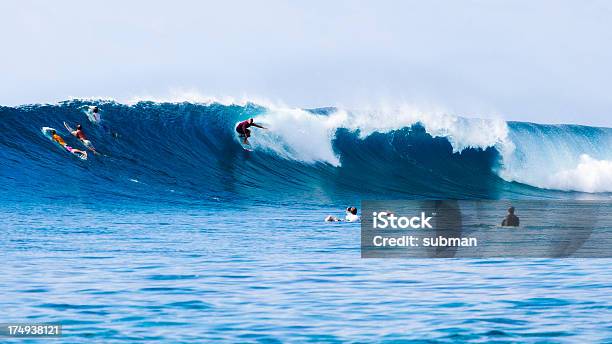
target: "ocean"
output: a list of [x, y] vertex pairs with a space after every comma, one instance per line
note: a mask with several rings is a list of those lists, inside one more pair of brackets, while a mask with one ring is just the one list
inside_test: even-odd
[[[59, 103], [0, 107], [0, 250], [4, 271], [0, 278], [0, 323], [62, 323], [62, 343], [143, 341], [178, 342], [469, 342], [612, 342], [612, 275], [609, 259], [494, 258], [486, 259], [361, 259], [359, 223], [324, 223], [325, 215], [342, 216], [347, 205], [360, 207], [363, 200], [584, 200], [609, 201], [612, 197], [612, 128], [483, 120], [444, 115], [347, 111], [335, 108], [289, 109], [253, 104], [206, 104], [73, 100]], [[100, 155], [91, 154], [84, 162], [47, 139], [40, 128], [53, 127], [72, 147], [84, 149], [63, 127], [63, 122], [80, 123]], [[270, 130], [253, 129], [253, 153], [243, 150], [234, 131], [235, 124], [251, 116]], [[100, 107], [102, 120], [96, 124], [87, 119], [90, 104]], [[26, 342], [46, 342], [50, 339], [30, 338]]]

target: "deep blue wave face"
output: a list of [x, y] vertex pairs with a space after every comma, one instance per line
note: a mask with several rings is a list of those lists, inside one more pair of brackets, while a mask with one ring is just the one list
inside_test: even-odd
[[[86, 121], [79, 102], [72, 102], [61, 106], [39, 106], [2, 109], [2, 130], [7, 134], [2, 137], [2, 153], [9, 163], [4, 169], [5, 181], [3, 186], [10, 195], [26, 199], [34, 198], [69, 199], [86, 202], [94, 196], [98, 199], [134, 199], [171, 202], [183, 200], [204, 200], [211, 199], [228, 190], [233, 171], [233, 159], [244, 150], [232, 140], [232, 123], [240, 118], [255, 115], [259, 109], [249, 107], [225, 106], [215, 105], [204, 107], [187, 104], [158, 106], [152, 103], [141, 103], [132, 107], [112, 103], [104, 104], [103, 120], [98, 126]], [[40, 133], [40, 126], [55, 127], [71, 146], [80, 147], [75, 139], [69, 136], [63, 125], [63, 121], [83, 124], [89, 138], [103, 155], [95, 156], [91, 154], [88, 162], [79, 161], [60, 149]]]
[[[528, 185], [504, 181], [496, 172], [503, 164], [501, 153], [494, 147], [468, 148], [456, 153], [446, 137], [432, 137], [421, 124], [361, 137], [359, 130], [336, 129], [332, 142], [334, 152], [339, 158], [340, 164], [336, 166], [324, 161], [304, 162], [283, 157], [270, 150], [245, 151], [238, 142], [234, 128], [237, 122], [267, 112], [264, 107], [250, 104], [245, 106], [213, 104], [208, 105], [141, 102], [132, 106], [109, 102], [98, 103], [102, 111], [102, 122], [98, 124], [88, 122], [82, 107], [91, 104], [80, 101], [71, 101], [56, 105], [40, 105], [0, 108], [0, 156], [2, 160], [0, 188], [7, 202], [43, 200], [82, 203], [136, 201], [140, 202], [191, 203], [224, 202], [238, 205], [245, 201], [268, 204], [284, 203], [343, 204], [365, 198], [493, 198], [516, 197], [564, 197], [562, 192], [542, 190]], [[50, 141], [40, 131], [42, 126], [54, 127], [72, 146], [83, 148], [64, 128], [63, 122], [83, 124], [88, 137], [102, 154], [89, 156], [87, 162], [77, 159]], [[529, 128], [529, 124], [511, 124], [519, 134]], [[334, 109], [310, 110], [320, 116], [328, 116]]]
[[403, 194], [426, 198], [464, 198], [477, 197], [488, 198], [495, 197], [504, 182], [491, 171], [499, 162], [499, 154], [494, 148], [480, 149], [466, 149], [460, 154], [454, 154], [451, 144], [444, 138], [434, 138], [425, 132], [424, 128], [419, 124], [387, 133], [375, 133], [363, 139], [358, 138], [359, 133], [342, 129], [337, 131], [334, 146], [340, 154], [342, 166], [340, 169], [347, 179], [356, 181], [353, 185], [362, 185], [370, 187], [373, 194], [391, 192], [399, 196]]

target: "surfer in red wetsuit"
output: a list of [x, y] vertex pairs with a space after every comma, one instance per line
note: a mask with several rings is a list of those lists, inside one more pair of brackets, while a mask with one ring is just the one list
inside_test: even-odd
[[83, 140], [87, 140], [87, 138], [84, 133], [82, 129], [81, 123], [80, 125], [79, 123], [76, 128], [77, 129], [74, 134], [78, 139]]
[[254, 123], [254, 119], [250, 117], [250, 119], [243, 121], [238, 124], [236, 128], [236, 132], [238, 132], [240, 136], [244, 138], [243, 143], [243, 144], [250, 145], [249, 141], [248, 143], [248, 139], [250, 136], [250, 131], [248, 128], [251, 126], [257, 127], [263, 129], [268, 129], [260, 125]]
[[[77, 138], [89, 149], [93, 152], [97, 154], [97, 152], [90, 141], [87, 138], [84, 132], [81, 124], [77, 124], [76, 129], [77, 130], [71, 131], [71, 134]], [[66, 126], [68, 130], [72, 130], [67, 126]]]

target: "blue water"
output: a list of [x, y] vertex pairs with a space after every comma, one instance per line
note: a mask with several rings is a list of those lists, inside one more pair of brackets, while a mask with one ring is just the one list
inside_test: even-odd
[[[268, 109], [255, 105], [240, 106], [142, 103], [133, 106], [101, 101], [103, 123], [87, 123], [79, 100], [62, 104], [0, 108], [0, 232], [0, 250], [4, 271], [0, 276], [0, 322], [58, 322], [64, 325], [63, 342], [122, 342], [126, 341], [199, 342], [218, 340], [236, 342], [389, 342], [417, 340], [436, 342], [612, 342], [612, 276], [609, 259], [445, 259], [411, 260], [361, 259], [359, 224], [326, 224], [322, 220], [327, 214], [341, 215], [341, 209], [365, 199], [455, 198], [516, 199], [610, 199], [605, 184], [595, 193], [567, 190], [538, 187], [537, 174], [519, 168], [534, 166], [533, 149], [539, 148], [548, 165], [571, 169], [582, 153], [600, 160], [609, 160], [611, 129], [574, 126], [546, 126], [524, 123], [509, 123], [509, 138], [516, 147], [512, 161], [498, 146], [468, 148], [456, 153], [450, 138], [431, 135], [423, 123], [363, 137], [351, 128], [335, 128], [331, 145], [341, 164], [323, 159], [309, 159], [295, 141], [274, 137], [280, 148], [270, 151], [257, 146], [254, 152], [246, 152], [235, 142], [233, 123], [250, 116], [265, 116]], [[90, 139], [103, 154], [81, 162], [46, 139], [40, 132], [42, 125], [61, 129], [63, 120], [83, 122]], [[520, 180], [534, 180], [533, 184], [504, 179], [503, 169]], [[564, 154], [556, 159], [546, 147], [548, 142]], [[573, 152], [558, 142], [560, 136], [572, 141]], [[328, 117], [329, 109], [308, 112]], [[63, 132], [63, 136], [75, 147], [79, 144]]]

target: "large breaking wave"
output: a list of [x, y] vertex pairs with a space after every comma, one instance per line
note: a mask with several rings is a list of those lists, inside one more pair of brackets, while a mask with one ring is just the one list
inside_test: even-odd
[[[430, 114], [407, 108], [381, 111], [346, 111], [334, 108], [309, 110], [251, 104], [206, 104], [141, 102], [131, 105], [108, 101], [89, 102], [75, 100], [53, 105], [34, 105], [0, 108], [0, 156], [2, 160], [0, 188], [5, 200], [16, 201], [43, 199], [65, 202], [100, 202], [138, 199], [159, 202], [230, 201], [319, 203], [374, 198], [499, 198], [536, 197], [573, 197], [577, 192], [598, 193], [612, 192], [612, 129], [570, 125], [544, 125], [496, 120], [469, 119], [440, 113]], [[82, 122], [89, 137], [104, 156], [91, 156], [88, 161], [80, 161], [54, 145], [39, 132], [42, 126], [55, 127], [74, 146], [80, 146], [63, 128], [62, 121]], [[234, 130], [236, 122], [251, 117], [269, 127], [268, 131], [254, 129], [253, 152], [245, 152], [238, 143]], [[88, 122], [82, 106], [96, 103], [102, 110], [103, 122], [99, 125]]]

